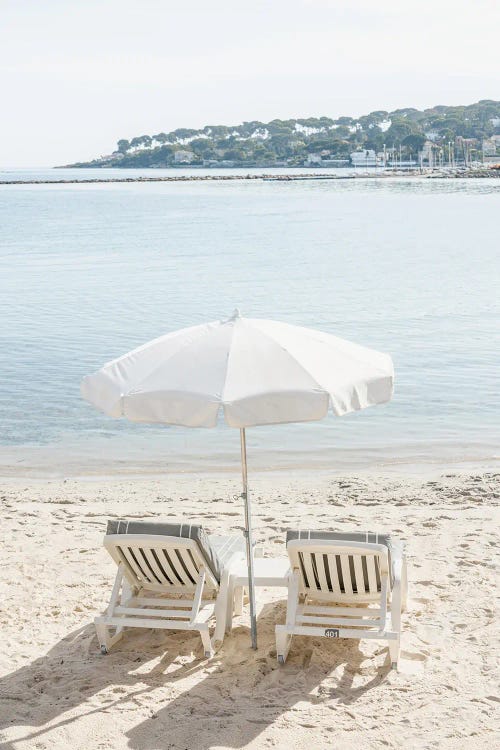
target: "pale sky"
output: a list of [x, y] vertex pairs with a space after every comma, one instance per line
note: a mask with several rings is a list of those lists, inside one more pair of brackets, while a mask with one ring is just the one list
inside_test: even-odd
[[114, 150], [117, 139], [187, 127], [197, 128], [209, 124], [236, 124], [245, 120], [317, 116], [361, 115], [374, 110], [472, 103], [480, 99], [500, 99], [500, 2], [496, 0], [274, 0], [246, 2], [231, 0], [0, 0], [0, 168], [45, 166], [89, 159]]

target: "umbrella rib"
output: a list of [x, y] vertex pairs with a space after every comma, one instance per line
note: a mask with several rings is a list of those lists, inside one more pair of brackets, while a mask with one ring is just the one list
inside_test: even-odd
[[232, 326], [231, 338], [229, 343], [228, 350], [225, 372], [224, 379], [221, 391], [220, 404], [219, 411], [226, 403], [225, 398], [225, 394], [227, 381], [229, 370], [229, 364], [231, 356], [233, 340], [235, 331], [235, 323]]

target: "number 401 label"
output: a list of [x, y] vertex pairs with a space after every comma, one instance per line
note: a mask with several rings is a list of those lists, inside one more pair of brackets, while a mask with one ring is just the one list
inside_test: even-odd
[[329, 628], [325, 630], [325, 634], [324, 632], [325, 637], [332, 638], [338, 638], [339, 636], [339, 629]]

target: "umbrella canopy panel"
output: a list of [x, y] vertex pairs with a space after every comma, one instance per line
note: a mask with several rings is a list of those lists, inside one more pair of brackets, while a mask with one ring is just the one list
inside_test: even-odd
[[191, 327], [160, 337], [107, 364], [99, 371], [83, 379], [81, 387], [82, 396], [111, 417], [123, 417], [136, 422], [163, 423], [194, 427], [215, 427], [221, 410], [228, 426], [242, 428], [259, 425], [320, 420], [331, 410], [338, 416], [390, 400], [393, 390], [394, 371], [390, 356], [323, 332], [270, 320], [242, 318], [237, 311], [229, 320]]

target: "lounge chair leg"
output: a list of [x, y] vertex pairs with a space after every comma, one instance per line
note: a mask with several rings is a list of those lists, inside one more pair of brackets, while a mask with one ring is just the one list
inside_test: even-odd
[[220, 591], [216, 598], [214, 614], [216, 619], [216, 623], [212, 642], [215, 648], [219, 648], [222, 644], [226, 632], [228, 632], [228, 620], [232, 615], [232, 602], [230, 602], [231, 590], [231, 579], [228, 572], [224, 572], [221, 582]]
[[226, 595], [226, 608], [225, 631], [226, 634], [230, 633], [232, 629], [232, 620], [234, 612], [234, 593], [235, 589], [234, 584], [234, 580], [232, 576], [229, 576]]
[[214, 651], [211, 640], [209, 632], [208, 625], [207, 627], [199, 630], [204, 650], [205, 657], [210, 658], [214, 655]]
[[402, 560], [400, 565], [397, 566], [392, 595], [391, 608], [391, 620], [392, 630], [397, 633], [397, 639], [389, 641], [389, 650], [391, 663], [391, 667], [397, 670], [399, 665], [400, 645], [401, 623], [401, 614], [404, 610], [406, 606], [407, 574], [406, 571], [406, 560]]
[[102, 653], [107, 653], [109, 647], [108, 644], [108, 627], [102, 624], [96, 624], [95, 625], [100, 649]]
[[399, 638], [396, 640], [389, 640], [389, 651], [391, 663], [391, 668], [397, 670], [399, 666], [400, 648], [400, 640]]
[[277, 625], [275, 629], [277, 661], [283, 666], [287, 658], [291, 644], [292, 636], [287, 631], [285, 625]]
[[288, 579], [288, 593], [287, 604], [286, 625], [279, 624], [275, 626], [276, 645], [277, 659], [280, 664], [284, 664], [288, 655], [291, 643], [293, 628], [296, 620], [298, 601], [299, 603], [299, 571], [295, 569]]
[[102, 654], [107, 654], [111, 649], [121, 638], [123, 634], [123, 627], [116, 628], [114, 635], [110, 635], [110, 626], [100, 622], [95, 622], [96, 630], [100, 648]]
[[406, 612], [407, 608], [408, 592], [407, 567], [406, 559], [404, 559], [402, 567], [401, 594], [401, 612]]
[[228, 634], [231, 632], [232, 628], [233, 611], [232, 606], [232, 597], [229, 604], [229, 605], [225, 627], [225, 633]]
[[244, 587], [236, 587], [234, 593], [234, 614], [238, 616], [242, 614], [243, 610], [244, 591]]
[[225, 601], [224, 604], [224, 609], [220, 608], [219, 612], [215, 611], [216, 617], [216, 622], [213, 639], [213, 643], [215, 648], [219, 648], [223, 642], [226, 629], [226, 616]]

